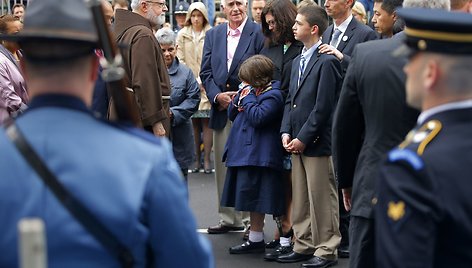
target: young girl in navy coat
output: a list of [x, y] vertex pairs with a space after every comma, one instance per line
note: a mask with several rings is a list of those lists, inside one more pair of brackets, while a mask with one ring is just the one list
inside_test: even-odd
[[271, 81], [274, 68], [272, 61], [267, 57], [260, 55], [256, 55], [249, 58], [240, 66], [239, 77], [242, 82], [240, 89], [228, 108], [228, 117], [233, 123], [225, 148], [223, 159], [228, 167], [224, 189], [221, 202], [222, 206], [232, 207], [240, 211], [249, 211], [251, 225], [248, 242], [229, 248], [229, 254], [240, 254], [264, 252], [265, 248], [263, 229], [265, 214], [270, 214], [278, 216], [283, 215], [285, 211], [285, 200], [284, 181], [281, 176], [282, 170], [283, 149], [280, 136], [280, 124], [284, 106], [284, 98], [278, 81]]

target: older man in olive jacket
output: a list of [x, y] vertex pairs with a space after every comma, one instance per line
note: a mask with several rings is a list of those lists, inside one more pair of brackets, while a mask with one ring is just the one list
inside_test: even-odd
[[132, 11], [122, 10], [116, 10], [114, 32], [118, 43], [124, 45], [122, 49], [122, 53], [125, 69], [127, 73], [127, 86], [133, 90], [141, 118], [141, 123], [145, 129], [152, 132], [157, 136], [169, 136], [170, 132], [170, 125], [168, 117], [169, 106], [170, 84], [166, 66], [164, 62], [161, 49], [153, 33], [152, 28], [162, 23], [163, 16], [159, 16], [167, 11], [165, 1], [159, 0], [154, 1], [136, 0], [132, 0], [131, 5]]

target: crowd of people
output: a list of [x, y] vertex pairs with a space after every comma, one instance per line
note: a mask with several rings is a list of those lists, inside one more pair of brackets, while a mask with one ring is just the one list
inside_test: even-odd
[[[46, 224], [50, 267], [95, 267], [123, 265], [130, 267], [214, 267], [209, 241], [195, 232], [196, 224], [188, 203], [187, 174], [201, 172], [215, 176], [219, 222], [207, 229], [209, 236], [244, 230], [243, 243], [229, 246], [228, 254], [264, 253], [263, 260], [284, 263], [302, 262], [302, 267], [329, 267], [337, 265], [339, 258], [349, 258], [349, 267], [468, 267], [472, 262], [469, 241], [472, 236], [470, 189], [467, 182], [471, 166], [472, 81], [468, 73], [472, 66], [472, 0], [325, 0], [321, 3], [305, 0], [296, 5], [290, 0], [221, 0], [221, 10], [210, 22], [208, 9], [203, 2], [178, 2], [173, 10], [175, 24], [164, 21], [168, 6], [164, 0], [103, 0], [86, 2], [71, 0], [43, 0], [24, 5], [18, 4], [0, 18], [0, 169], [3, 177], [0, 183], [1, 228], [7, 235], [0, 236], [0, 267], [18, 267], [16, 223], [24, 217], [40, 217]], [[108, 49], [92, 18], [94, 5], [102, 11], [108, 32], [116, 44], [117, 59], [107, 57]], [[264, 215], [273, 215], [277, 228], [271, 241], [264, 241]], [[118, 67], [126, 101], [120, 99], [109, 72]], [[117, 111], [128, 100], [127, 112], [137, 115], [137, 123], [121, 119]], [[90, 227], [93, 220], [102, 223], [106, 230]], [[55, 187], [66, 189], [58, 196]], [[39, 170], [31, 162], [42, 163]], [[175, 258], [175, 247], [182, 258]]]

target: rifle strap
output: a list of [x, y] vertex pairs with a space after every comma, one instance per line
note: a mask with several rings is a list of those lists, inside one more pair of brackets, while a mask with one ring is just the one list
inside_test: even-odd
[[123, 268], [132, 268], [134, 264], [134, 259], [132, 253], [105, 227], [86, 207], [70, 194], [66, 188], [62, 185], [54, 174], [50, 170], [32, 148], [16, 125], [13, 120], [5, 123], [6, 134], [29, 165], [35, 170], [41, 179], [61, 203], [76, 219], [83, 227], [113, 255], [118, 258]]

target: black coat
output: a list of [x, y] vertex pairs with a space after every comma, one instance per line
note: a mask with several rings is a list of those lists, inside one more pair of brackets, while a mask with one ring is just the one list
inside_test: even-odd
[[265, 47], [261, 52], [261, 54], [266, 56], [272, 60], [275, 66], [274, 74], [273, 75], [273, 79], [281, 82], [280, 89], [286, 92], [288, 91], [290, 79], [292, 64], [293, 59], [299, 55], [303, 47], [303, 43], [296, 41], [292, 43], [285, 53], [283, 52], [284, 48], [284, 45], [276, 45]]
[[405, 76], [403, 69], [407, 59], [392, 57], [391, 52], [401, 44], [400, 38], [385, 40], [378, 40], [359, 44], [354, 51], [343, 85], [334, 121], [333, 132], [333, 155], [340, 189], [352, 187], [352, 206], [351, 215], [372, 218], [372, 202], [379, 164], [387, 151], [393, 148], [401, 142], [407, 133], [414, 125], [419, 112], [406, 105], [405, 82]]

